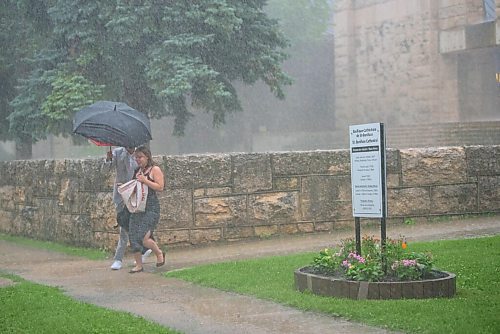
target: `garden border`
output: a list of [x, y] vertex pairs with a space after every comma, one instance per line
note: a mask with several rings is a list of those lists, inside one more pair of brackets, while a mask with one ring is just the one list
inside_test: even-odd
[[315, 294], [325, 296], [355, 299], [359, 300], [368, 299], [417, 299], [443, 297], [451, 297], [455, 295], [456, 291], [456, 275], [445, 271], [438, 271], [446, 275], [445, 277], [415, 281], [382, 282], [352, 281], [342, 279], [304, 272], [309, 266], [298, 269], [294, 272], [295, 284], [296, 289], [302, 292], [309, 291]]

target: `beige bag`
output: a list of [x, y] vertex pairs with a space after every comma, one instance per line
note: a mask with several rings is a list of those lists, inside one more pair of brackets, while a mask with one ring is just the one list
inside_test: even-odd
[[117, 187], [118, 192], [121, 196], [127, 208], [131, 213], [140, 212], [144, 212], [146, 206], [148, 191], [148, 186], [142, 183], [135, 179], [134, 179]]

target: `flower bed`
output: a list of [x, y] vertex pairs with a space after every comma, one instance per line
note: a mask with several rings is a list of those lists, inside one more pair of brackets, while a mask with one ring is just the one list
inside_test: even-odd
[[456, 291], [456, 277], [453, 273], [438, 271], [432, 271], [432, 278], [415, 281], [384, 281], [380, 282], [358, 281], [354, 281], [321, 274], [310, 273], [315, 270], [309, 266], [298, 269], [294, 272], [295, 284], [298, 291], [309, 291], [318, 295], [355, 299], [388, 299], [421, 298], [452, 297]]
[[378, 239], [372, 237], [363, 237], [361, 244], [361, 251], [359, 255], [356, 251], [356, 244], [354, 240], [350, 239], [343, 240], [339, 250], [325, 248], [314, 259], [312, 265], [295, 271], [295, 283], [298, 290], [303, 291], [307, 290], [320, 295], [350, 298], [355, 299], [391, 299], [414, 298], [449, 297], [454, 296], [456, 289], [456, 278], [454, 274], [437, 270], [433, 266], [432, 254], [428, 253], [417, 253], [412, 251], [404, 238], [397, 240], [387, 239], [383, 246]]

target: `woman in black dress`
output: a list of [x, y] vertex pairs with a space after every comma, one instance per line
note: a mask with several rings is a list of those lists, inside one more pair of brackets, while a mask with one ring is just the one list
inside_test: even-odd
[[152, 250], [155, 254], [157, 258], [156, 266], [159, 267], [165, 264], [165, 255], [154, 240], [151, 238], [151, 234], [158, 224], [160, 215], [160, 207], [158, 198], [156, 193], [164, 190], [164, 176], [160, 167], [155, 164], [152, 158], [151, 152], [146, 146], [139, 146], [135, 152], [135, 156], [138, 166], [139, 166], [135, 172], [134, 178], [148, 187], [148, 193], [145, 212], [140, 212], [132, 213], [130, 218], [129, 235], [131, 248], [136, 262], [135, 266], [129, 273], [135, 273], [143, 271], [142, 255], [141, 251], [143, 246]]

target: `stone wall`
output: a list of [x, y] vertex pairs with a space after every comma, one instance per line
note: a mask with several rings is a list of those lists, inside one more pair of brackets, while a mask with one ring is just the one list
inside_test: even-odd
[[[166, 190], [160, 194], [161, 218], [155, 234], [160, 244], [172, 246], [195, 245], [219, 241], [228, 241], [287, 234], [329, 232], [353, 223], [350, 180], [350, 159], [348, 150], [334, 150], [253, 154], [237, 154], [170, 156], [159, 156], [154, 158], [166, 173]], [[78, 245], [114, 249], [118, 237], [112, 200], [113, 172], [98, 159], [81, 160], [39, 160], [0, 162], [0, 232]], [[473, 214], [500, 211], [500, 146], [459, 147], [389, 150], [387, 167], [389, 220], [398, 223], [409, 217], [426, 217], [438, 215]]]

